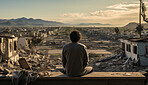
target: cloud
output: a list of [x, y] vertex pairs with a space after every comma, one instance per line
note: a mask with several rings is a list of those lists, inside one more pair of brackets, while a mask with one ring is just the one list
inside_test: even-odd
[[108, 17], [117, 18], [122, 17], [122, 15], [131, 14], [138, 13], [139, 11], [138, 10], [138, 6], [140, 5], [136, 4], [129, 4], [126, 2], [118, 4], [116, 4], [111, 6], [105, 7], [108, 9], [106, 10], [101, 11], [103, 10], [99, 11], [96, 11], [91, 13], [90, 12], [91, 16], [100, 16], [110, 18]]
[[129, 4], [126, 2], [118, 4], [117, 4], [110, 6], [106, 7], [109, 8], [114, 9], [125, 10], [136, 9], [140, 6], [139, 5], [138, 3]]
[[102, 10], [98, 10], [100, 11], [96, 11], [89, 14], [92, 16], [105, 16], [104, 13], [104, 11]]
[[80, 18], [84, 16], [86, 16], [82, 13], [67, 13], [60, 15], [63, 17], [76, 17]]
[[75, 23], [84, 22], [94, 22], [107, 23], [105, 22], [112, 24], [124, 24], [134, 20], [136, 21], [138, 16], [139, 10], [139, 3], [135, 2], [136, 3], [131, 3], [123, 2], [125, 3], [114, 4], [116, 5], [107, 6], [105, 10], [97, 10], [92, 12], [86, 13], [66, 13], [61, 15], [61, 16], [63, 20], [64, 21], [68, 22], [69, 21], [74, 23], [75, 21]]

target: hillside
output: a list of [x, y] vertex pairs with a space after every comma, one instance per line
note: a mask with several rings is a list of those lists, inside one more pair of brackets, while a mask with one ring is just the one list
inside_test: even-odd
[[110, 24], [106, 24], [96, 23], [81, 23], [77, 25], [80, 26], [103, 26], [101, 25], [106, 26], [110, 26]]
[[0, 19], [0, 25], [3, 26], [57, 26], [64, 25], [64, 23], [53, 21], [48, 21], [40, 19], [27, 18], [23, 17], [22, 18], [12, 19], [2, 19], [4, 20]]
[[[123, 27], [123, 28], [130, 29], [135, 29], [137, 27], [138, 23], [134, 22], [132, 22], [128, 24]], [[144, 27], [144, 28], [148, 28], [148, 24], [146, 23], [141, 25], [145, 26]]]

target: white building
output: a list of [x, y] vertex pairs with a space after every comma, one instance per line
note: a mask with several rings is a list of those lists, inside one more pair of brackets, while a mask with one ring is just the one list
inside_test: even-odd
[[13, 35], [14, 36], [0, 36], [0, 59], [5, 61], [6, 60], [10, 59], [11, 60], [17, 62], [15, 61], [19, 60], [18, 49], [17, 44], [18, 38]]
[[120, 39], [120, 40], [122, 44], [122, 49], [126, 57], [131, 58], [133, 61], [138, 62], [139, 62], [141, 66], [148, 66], [148, 38], [131, 38], [129, 39]]

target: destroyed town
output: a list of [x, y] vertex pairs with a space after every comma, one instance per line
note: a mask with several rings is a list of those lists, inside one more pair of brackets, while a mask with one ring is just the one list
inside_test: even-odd
[[[63, 10], [63, 14], [59, 14], [60, 18], [55, 15], [53, 10], [53, 15], [55, 19], [45, 18], [46, 14], [45, 15], [41, 13], [40, 17], [38, 12], [39, 19], [33, 14], [39, 10], [34, 9], [31, 3], [36, 3], [35, 6], [37, 8], [41, 11], [46, 11], [40, 9], [36, 5], [43, 2], [37, 0], [37, 3], [32, 0], [29, 2], [27, 1], [19, 2], [23, 7], [27, 2], [30, 9], [34, 10], [30, 16], [34, 16], [30, 18], [28, 15], [22, 17], [18, 17], [24, 15], [20, 13], [16, 14], [17, 18], [7, 15], [12, 15], [14, 14], [5, 14], [5, 10], [0, 17], [0, 85], [50, 85], [59, 85], [63, 84], [68, 85], [91, 85], [89, 84], [98, 85], [148, 85], [148, 21], [146, 9], [148, 6], [148, 1], [144, 0], [137, 0], [137, 2], [125, 0], [121, 1], [117, 1], [116, 3], [112, 0], [108, 1], [111, 5], [104, 4], [106, 0], [100, 0], [105, 6], [99, 5], [106, 8], [98, 11], [86, 13], [83, 11], [87, 11], [76, 1], [78, 5], [76, 9], [82, 9], [78, 11], [85, 13], [83, 13], [65, 13], [65, 3], [69, 3], [73, 6], [74, 2], [71, 0], [64, 3], [59, 1], [62, 4], [61, 10]], [[91, 72], [78, 76], [72, 76], [68, 74], [68, 66], [64, 67], [64, 48], [71, 43], [76, 43], [72, 41], [71, 35], [73, 31], [79, 32], [82, 36], [78, 42], [84, 44], [86, 49], [87, 60], [88, 62], [87, 67], [92, 67]], [[44, 2], [43, 4], [52, 3], [50, 7], [52, 8], [47, 7], [48, 10], [54, 9], [52, 6], [58, 2], [53, 2], [49, 0]], [[16, 5], [17, 9], [21, 11], [19, 7], [18, 8], [15, 0], [10, 5]], [[94, 0], [90, 1], [86, 0], [85, 4], [91, 3], [95, 4]], [[8, 4], [9, 0], [1, 2], [4, 4]], [[69, 62], [73, 62], [71, 57], [70, 54], [67, 54], [71, 59]], [[76, 64], [80, 61], [73, 60], [74, 64]], [[0, 2], [0, 11], [3, 6]], [[68, 5], [69, 9], [75, 10]], [[75, 67], [71, 67], [70, 69], [75, 69]], [[44, 8], [44, 5], [39, 5], [42, 7]], [[69, 50], [74, 51], [70, 47]], [[90, 7], [87, 8], [90, 12]], [[84, 2], [78, 1], [82, 4]], [[76, 54], [83, 53], [83, 52], [76, 53]], [[55, 13], [61, 12], [60, 10]], [[59, 9], [61, 5], [58, 5]], [[25, 10], [25, 8], [20, 8]], [[68, 63], [68, 58], [66, 61]], [[66, 73], [63, 72], [66, 71]]]

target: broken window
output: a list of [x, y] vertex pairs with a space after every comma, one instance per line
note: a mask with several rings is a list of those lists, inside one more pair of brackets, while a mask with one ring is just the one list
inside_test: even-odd
[[122, 43], [122, 49], [124, 52], [125, 48], [125, 43]]
[[128, 44], [126, 44], [126, 51], [128, 51]]
[[131, 52], [131, 45], [130, 44], [126, 44], [126, 51]]
[[146, 54], [148, 54], [148, 45], [146, 48]]
[[15, 40], [14, 43], [14, 50], [17, 50], [17, 44]]
[[129, 43], [129, 52], [131, 52], [131, 45]]
[[133, 46], [133, 53], [136, 54], [137, 54], [137, 46]]

